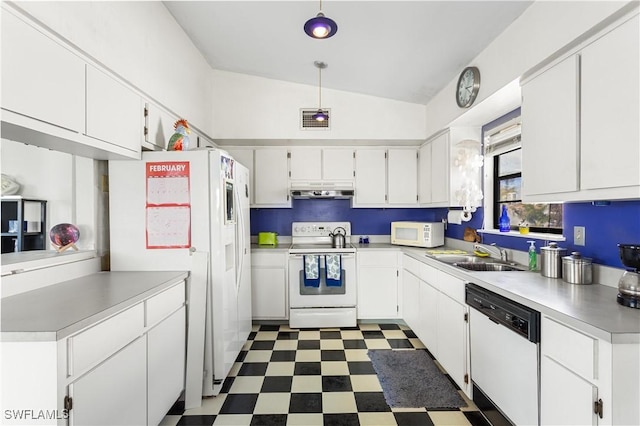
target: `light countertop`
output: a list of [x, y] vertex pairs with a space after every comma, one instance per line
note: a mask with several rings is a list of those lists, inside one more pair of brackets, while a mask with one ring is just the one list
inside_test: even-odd
[[604, 340], [614, 343], [640, 343], [640, 310], [623, 306], [617, 303], [616, 298], [618, 292], [617, 288], [594, 283], [587, 285], [570, 284], [560, 279], [543, 277], [539, 272], [524, 271], [506, 272], [468, 271], [440, 261], [426, 255], [425, 249], [416, 249], [404, 247], [402, 251], [414, 258], [464, 280], [476, 284], [541, 312]]
[[5, 298], [1, 302], [1, 341], [56, 341], [99, 321], [128, 308], [143, 300], [172, 286], [187, 278], [188, 272], [173, 271], [169, 272], [102, 272], [67, 281]]

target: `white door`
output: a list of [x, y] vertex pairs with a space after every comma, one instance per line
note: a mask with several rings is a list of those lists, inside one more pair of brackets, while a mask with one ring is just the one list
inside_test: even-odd
[[578, 189], [578, 111], [577, 107], [578, 97], [578, 56], [571, 56], [522, 86], [522, 181], [523, 199], [530, 195], [550, 194], [575, 191]]
[[580, 166], [581, 189], [593, 189], [610, 188], [640, 185], [640, 127], [637, 122], [640, 115], [640, 50], [639, 46], [640, 18], [637, 14], [634, 18], [584, 48], [581, 54], [581, 99]]
[[431, 202], [432, 196], [432, 177], [431, 170], [432, 166], [431, 153], [432, 145], [429, 143], [423, 145], [419, 150], [418, 173], [418, 180], [419, 202], [421, 204], [427, 204]]
[[[145, 141], [161, 149], [166, 149], [169, 141], [174, 132], [174, 125], [178, 118], [172, 116], [153, 103], [147, 102], [145, 106], [147, 110], [146, 134], [144, 136]], [[195, 135], [191, 134], [191, 148], [195, 147]]]
[[342, 181], [353, 181], [354, 177], [354, 150], [346, 148], [324, 148], [322, 151], [322, 174], [323, 180]]
[[83, 132], [85, 121], [85, 64], [80, 58], [30, 26], [4, 8], [2, 12], [1, 40], [2, 62], [1, 66], [2, 90], [1, 108], [12, 111], [77, 132]]
[[418, 177], [417, 168], [418, 164], [417, 151], [414, 149], [388, 149], [388, 204], [415, 205], [418, 201], [418, 191], [417, 187]]
[[403, 272], [403, 281], [402, 283], [403, 289], [402, 293], [403, 295], [402, 299], [403, 303], [402, 309], [404, 321], [413, 329], [419, 329], [420, 306], [419, 291], [420, 279], [405, 269]]
[[322, 152], [320, 148], [292, 147], [290, 151], [290, 180], [315, 181], [320, 181], [322, 178]]
[[91, 65], [87, 65], [86, 131], [86, 135], [93, 137], [136, 152], [140, 152], [142, 127], [140, 126], [143, 109], [141, 98], [137, 94], [114, 79]]
[[444, 133], [435, 139], [430, 143], [431, 147], [431, 203], [443, 203], [448, 204], [449, 200], [449, 133]]
[[438, 347], [437, 343], [438, 333], [438, 319], [437, 310], [438, 298], [439, 292], [427, 282], [421, 280], [419, 284], [419, 296], [420, 316], [418, 329], [414, 330], [416, 334], [432, 355], [438, 358]]
[[179, 397], [185, 385], [185, 376], [186, 308], [182, 307], [149, 331], [147, 337], [148, 369], [148, 425], [157, 425], [162, 421], [168, 410]]
[[358, 292], [357, 315], [359, 319], [388, 319], [397, 318], [398, 312], [398, 271], [397, 267], [389, 267], [361, 266], [359, 270], [358, 279]]
[[459, 303], [442, 293], [438, 292], [437, 297], [437, 359], [462, 390], [467, 389], [468, 385], [464, 383], [464, 378], [467, 371], [466, 355], [467, 351], [466, 339], [467, 337], [465, 315], [467, 311], [467, 307]]
[[237, 350], [239, 352], [247, 339], [252, 327], [252, 318], [251, 263], [250, 218], [250, 203], [251, 187], [249, 179], [249, 169], [241, 164], [236, 163], [236, 188], [237, 204], [236, 208], [238, 213], [237, 230], [237, 241], [239, 263], [236, 282], [238, 302], [238, 335]]
[[289, 192], [289, 183], [287, 149], [283, 148], [262, 148], [254, 150], [254, 163], [255, 197], [255, 206], [290, 207], [291, 203]]
[[70, 425], [103, 425], [107, 426], [122, 425], [142, 425], [147, 424], [147, 402], [146, 335], [139, 338], [69, 386], [69, 393], [73, 400], [73, 408], [70, 412]]
[[356, 159], [355, 166], [356, 170], [355, 183], [355, 195], [354, 204], [363, 205], [378, 205], [386, 203], [386, 149], [360, 149], [356, 151]]

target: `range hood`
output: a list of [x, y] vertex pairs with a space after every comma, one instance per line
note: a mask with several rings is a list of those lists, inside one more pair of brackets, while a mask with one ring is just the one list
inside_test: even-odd
[[354, 187], [352, 182], [291, 182], [290, 193], [293, 199], [348, 199], [354, 197]]

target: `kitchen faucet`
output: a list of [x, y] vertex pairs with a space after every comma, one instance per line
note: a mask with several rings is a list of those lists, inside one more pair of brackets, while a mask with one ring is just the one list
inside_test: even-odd
[[491, 253], [495, 254], [499, 256], [501, 261], [507, 262], [508, 258], [507, 251], [503, 248], [496, 245], [496, 243], [492, 243], [491, 245], [475, 244], [474, 246], [474, 250], [485, 252], [491, 254]]

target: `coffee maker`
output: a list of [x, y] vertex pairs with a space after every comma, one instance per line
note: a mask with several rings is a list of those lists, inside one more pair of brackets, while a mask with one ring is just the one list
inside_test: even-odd
[[618, 244], [620, 258], [623, 264], [627, 269], [623, 274], [619, 281], [618, 288], [619, 292], [617, 296], [617, 301], [622, 305], [635, 308], [640, 308], [640, 244]]

